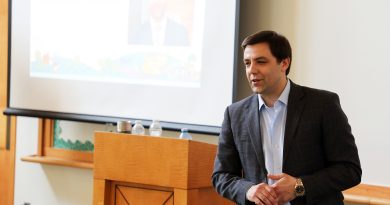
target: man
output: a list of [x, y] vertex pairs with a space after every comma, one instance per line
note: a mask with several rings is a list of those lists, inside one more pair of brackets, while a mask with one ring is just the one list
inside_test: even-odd
[[262, 31], [249, 36], [242, 42], [243, 54], [247, 78], [252, 89], [255, 94], [231, 105], [226, 109], [220, 135], [218, 149], [212, 178], [213, 184], [219, 194], [240, 204], [264, 204], [268, 205], [285, 204], [298, 205], [303, 204], [334, 205], [343, 204], [343, 198], [342, 191], [360, 183], [362, 173], [358, 153], [348, 120], [341, 108], [338, 95], [330, 92], [301, 86], [294, 83], [287, 78], [290, 68], [292, 56], [290, 44], [284, 36], [272, 31]]

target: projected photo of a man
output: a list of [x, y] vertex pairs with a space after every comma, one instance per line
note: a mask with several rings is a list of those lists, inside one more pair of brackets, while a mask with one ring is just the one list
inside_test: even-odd
[[[193, 12], [185, 12], [190, 11], [193, 4], [193, 0], [189, 0], [173, 2], [175, 0], [149, 0], [144, 3], [138, 4], [142, 8], [137, 11], [133, 8], [137, 6], [137, 3], [134, 4], [130, 3], [129, 22], [129, 44], [140, 45], [167, 46], [190, 46], [190, 37], [189, 33], [193, 16]], [[139, 11], [143, 12], [138, 14], [141, 16], [136, 16]]]

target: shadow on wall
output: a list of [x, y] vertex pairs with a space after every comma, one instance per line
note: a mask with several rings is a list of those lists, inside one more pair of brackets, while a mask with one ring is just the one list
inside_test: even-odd
[[[245, 37], [260, 30], [274, 30], [282, 34], [288, 38], [294, 51], [295, 40], [297, 32], [293, 29], [297, 28], [296, 23], [296, 16], [299, 9], [299, 3], [296, 1], [289, 1], [279, 0], [269, 1], [261, 0], [259, 1], [241, 1], [240, 8], [239, 37], [238, 42], [238, 49], [237, 54], [238, 58], [236, 75], [237, 79], [236, 96], [235, 101], [240, 100], [252, 94], [250, 87], [246, 78], [245, 69], [243, 62], [242, 50], [240, 46]], [[290, 78], [294, 77], [294, 61], [291, 69]], [[283, 15], [279, 14], [283, 13]]]

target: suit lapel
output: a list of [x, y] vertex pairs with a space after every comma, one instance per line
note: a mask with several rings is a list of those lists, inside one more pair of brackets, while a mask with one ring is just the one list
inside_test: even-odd
[[283, 167], [284, 167], [291, 145], [293, 141], [294, 137], [305, 103], [303, 99], [304, 94], [301, 87], [297, 85], [290, 81], [291, 83], [291, 87], [288, 102], [287, 113], [285, 129], [284, 143], [283, 160]]
[[263, 151], [262, 141], [260, 127], [260, 123], [258, 97], [257, 95], [253, 95], [252, 99], [247, 109], [248, 116], [247, 121], [248, 129], [251, 142], [257, 158], [258, 164], [259, 162], [260, 167], [264, 169], [264, 173], [266, 174], [267, 172], [265, 167], [265, 163]]

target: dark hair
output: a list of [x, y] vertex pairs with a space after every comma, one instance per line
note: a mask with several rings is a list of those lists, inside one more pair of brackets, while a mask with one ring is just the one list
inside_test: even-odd
[[241, 46], [244, 50], [248, 45], [252, 45], [260, 43], [267, 43], [273, 56], [276, 58], [278, 63], [287, 58], [289, 58], [290, 62], [289, 66], [286, 71], [286, 76], [289, 73], [292, 59], [292, 51], [291, 47], [287, 38], [282, 35], [279, 34], [274, 31], [260, 31], [249, 36], [244, 39], [241, 45]]

